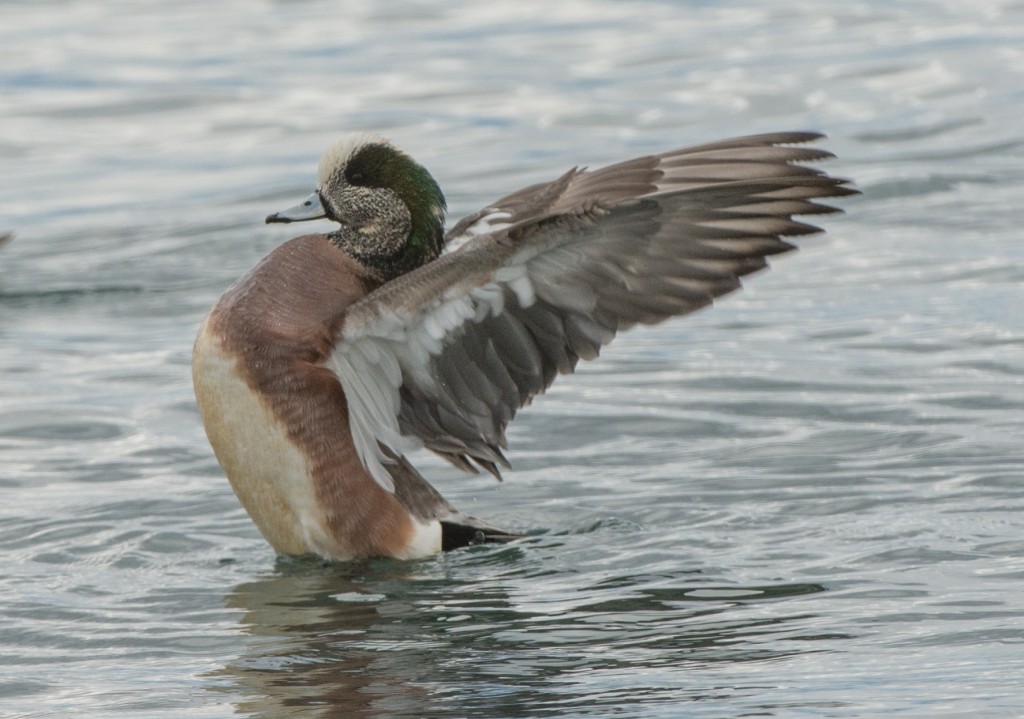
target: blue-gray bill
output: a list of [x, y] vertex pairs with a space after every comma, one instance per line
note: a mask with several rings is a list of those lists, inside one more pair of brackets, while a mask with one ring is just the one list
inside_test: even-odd
[[268, 216], [265, 221], [267, 224], [274, 223], [286, 223], [306, 221], [325, 218], [326, 214], [318, 192], [314, 191], [311, 195], [298, 205]]

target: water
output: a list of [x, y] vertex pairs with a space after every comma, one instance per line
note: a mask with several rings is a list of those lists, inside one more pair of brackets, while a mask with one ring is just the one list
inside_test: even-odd
[[[355, 2], [87, 3], [0, 3], [0, 229], [17, 233], [0, 257], [0, 713], [15, 717], [938, 717], [1024, 716], [1024, 483], [1021, 476], [1024, 396], [1024, 247], [1021, 217], [1024, 4], [1010, 0], [883, 2], [533, 2]], [[844, 201], [846, 216], [822, 218], [828, 230], [708, 312], [627, 335], [516, 419], [506, 482], [461, 476], [431, 456], [415, 458], [429, 478], [463, 510], [533, 533], [513, 546], [476, 548], [417, 563], [373, 561], [331, 566], [275, 559], [233, 497], [204, 439], [189, 385], [189, 346], [202, 315], [223, 289], [291, 231], [260, 221], [308, 194], [319, 153], [344, 130], [372, 129], [390, 136], [430, 167], [448, 193], [453, 220], [512, 189], [567, 169], [735, 134], [805, 128], [829, 132], [830, 172], [854, 178], [865, 195]]]

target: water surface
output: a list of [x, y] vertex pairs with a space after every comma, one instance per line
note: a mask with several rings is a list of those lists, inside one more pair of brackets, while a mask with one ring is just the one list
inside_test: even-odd
[[[15, 717], [808, 717], [1010, 717], [1024, 715], [1024, 532], [1021, 463], [1024, 441], [1024, 233], [1021, 220], [1024, 5], [1008, 0], [969, 3], [659, 2], [472, 3], [358, 2], [87, 3], [0, 2], [0, 230], [17, 233], [0, 251], [0, 712]], [[826, 130], [834, 173], [854, 178], [865, 194], [843, 202], [847, 215], [821, 218], [828, 229], [710, 311], [626, 335], [520, 415], [510, 432], [512, 470], [504, 482], [461, 476], [433, 456], [416, 457], [425, 474], [461, 509], [532, 534], [513, 546], [476, 548], [421, 562], [366, 561], [335, 565], [276, 559], [236, 502], [202, 434], [189, 383], [190, 345], [203, 314], [229, 284], [293, 231], [261, 220], [309, 194], [319, 153], [344, 130], [374, 130], [389, 136], [430, 167], [447, 192], [453, 220], [526, 183], [652, 151], [731, 135], [789, 129]]]

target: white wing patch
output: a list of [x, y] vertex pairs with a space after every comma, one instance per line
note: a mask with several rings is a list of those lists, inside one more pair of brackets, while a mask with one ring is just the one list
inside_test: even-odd
[[495, 208], [489, 208], [490, 210], [471, 225], [467, 227], [458, 235], [447, 240], [444, 251], [446, 253], [456, 250], [472, 239], [499, 231], [511, 225], [512, 216], [509, 212]]
[[[495, 283], [484, 287], [493, 287], [500, 292], [501, 288], [496, 285], [497, 282], [510, 288], [515, 294], [520, 307], [526, 308], [532, 305], [536, 299], [533, 285], [529, 278], [526, 264], [519, 263], [498, 269], [495, 274]], [[500, 313], [500, 308], [492, 312], [493, 316]]]

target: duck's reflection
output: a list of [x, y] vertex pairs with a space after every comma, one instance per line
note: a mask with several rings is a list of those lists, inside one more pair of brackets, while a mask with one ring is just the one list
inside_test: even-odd
[[225, 669], [242, 693], [254, 697], [237, 704], [238, 712], [258, 717], [314, 716], [319, 717], [356, 717], [417, 716], [429, 701], [431, 668], [436, 662], [435, 617], [427, 616], [419, 622], [416, 596], [380, 594], [381, 588], [409, 583], [413, 589], [424, 581], [437, 581], [408, 563], [382, 561], [333, 565], [281, 562], [276, 575], [238, 586], [227, 600], [230, 607], [244, 610], [241, 621], [251, 638], [246, 654]]
[[[462, 557], [452, 578], [446, 558], [417, 563], [382, 561], [329, 565], [283, 561], [273, 576], [238, 586], [229, 597], [229, 606], [243, 611], [241, 622], [248, 637], [242, 655], [217, 674], [227, 675], [242, 699], [237, 704], [238, 713], [265, 719], [296, 716], [335, 717], [535, 716], [556, 711], [622, 705], [624, 690], [637, 705], [702, 700], [707, 688], [694, 679], [693, 668], [777, 660], [817, 648], [803, 643], [814, 639], [808, 629], [816, 620], [803, 606], [788, 613], [776, 602], [824, 592], [818, 584], [792, 584], [757, 587], [713, 586], [701, 572], [607, 576], [589, 587], [571, 582], [572, 573], [540, 572], [529, 578], [487, 549], [472, 572], [473, 557]], [[544, 592], [527, 591], [540, 582]]]

